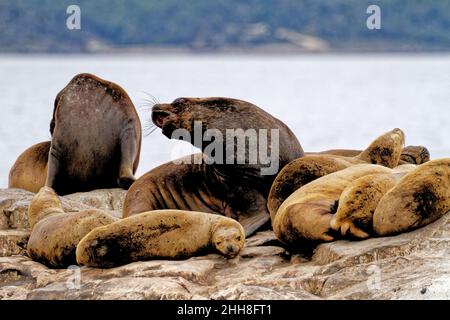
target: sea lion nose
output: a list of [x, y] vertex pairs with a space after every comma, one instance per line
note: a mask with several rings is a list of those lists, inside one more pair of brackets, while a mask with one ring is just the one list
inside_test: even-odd
[[227, 251], [229, 255], [236, 255], [239, 250], [238, 246], [230, 244], [230, 245], [227, 246]]
[[163, 109], [161, 108], [161, 104], [155, 104], [156, 105], [153, 105], [152, 110], [153, 111], [151, 112], [156, 111]]
[[162, 127], [166, 118], [172, 114], [170, 111], [166, 110], [165, 111], [164, 105], [158, 104], [154, 106], [153, 105], [151, 116], [153, 123], [159, 127]]

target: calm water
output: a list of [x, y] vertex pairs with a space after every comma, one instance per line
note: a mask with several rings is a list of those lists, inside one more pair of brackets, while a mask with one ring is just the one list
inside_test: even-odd
[[[335, 56], [329, 55], [305, 56], [159, 56], [46, 56], [0, 57], [0, 187], [6, 187], [9, 170], [18, 155], [32, 144], [49, 139], [50, 135], [48, 130], [55, 96], [76, 73], [89, 72], [122, 85], [140, 110], [141, 121], [145, 124], [149, 118], [149, 110], [145, 107], [146, 91], [162, 102], [169, 102], [180, 96], [222, 96], [240, 98], [254, 103], [286, 122], [297, 135], [306, 151], [315, 151], [332, 148], [363, 148], [380, 133], [399, 126], [406, 132], [407, 144], [419, 144], [428, 146], [434, 158], [450, 156], [450, 56]], [[182, 142], [170, 141], [156, 131], [144, 139], [139, 176], [154, 167], [170, 160], [175, 156], [189, 153], [191, 148]]]

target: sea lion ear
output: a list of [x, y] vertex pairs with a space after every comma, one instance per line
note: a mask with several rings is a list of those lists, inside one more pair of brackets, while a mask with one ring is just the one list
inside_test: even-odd
[[50, 123], [50, 132], [52, 136], [55, 128], [55, 121], [53, 118]]
[[188, 102], [186, 98], [181, 97], [176, 99], [171, 103], [174, 104], [184, 104]]

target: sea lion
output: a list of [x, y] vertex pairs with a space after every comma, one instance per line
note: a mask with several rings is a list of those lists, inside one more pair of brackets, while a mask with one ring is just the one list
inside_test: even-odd
[[373, 216], [373, 227], [376, 234], [382, 236], [395, 234], [406, 231], [410, 231], [428, 224], [436, 220], [445, 214], [450, 210], [450, 158], [443, 158], [430, 161], [417, 167], [406, 175], [391, 189], [382, 197], [377, 207]]
[[366, 163], [377, 164], [392, 168], [398, 165], [400, 158], [405, 138], [401, 129], [394, 129], [380, 136], [371, 143], [368, 148], [356, 156], [352, 157], [348, 157], [330, 154], [311, 154], [295, 160], [286, 165], [280, 172], [275, 179], [269, 193], [267, 205], [272, 221], [280, 205], [296, 190], [316, 179], [337, 171], [347, 168], [353, 165]]
[[174, 210], [158, 210], [129, 217], [105, 226], [94, 229], [79, 242], [76, 252], [77, 262], [81, 265], [106, 268], [129, 263], [135, 261], [159, 258], [180, 259], [210, 252], [214, 249], [226, 257], [231, 258], [235, 257], [243, 247], [245, 242], [244, 228], [236, 221], [226, 217], [201, 212]]
[[[410, 164], [419, 165], [429, 161], [430, 159], [430, 155], [429, 151], [426, 147], [422, 146], [407, 146], [403, 148], [399, 162], [399, 165], [403, 165]], [[316, 152], [305, 152], [305, 155], [309, 155], [326, 154], [336, 155], [348, 157], [355, 157], [361, 154], [362, 150], [344, 149], [331, 149], [326, 151]]]
[[60, 195], [76, 192], [90, 191], [95, 189], [121, 187], [127, 189], [135, 180], [134, 174], [138, 166], [141, 144], [141, 124], [137, 113], [131, 100], [123, 88], [116, 84], [99, 78], [90, 74], [78, 74], [69, 83], [56, 97], [52, 120], [50, 126], [52, 138], [48, 161], [48, 171], [45, 185], [52, 188]]
[[402, 165], [393, 169], [390, 173], [373, 174], [364, 176], [352, 182], [342, 193], [339, 199], [337, 210], [331, 221], [331, 228], [336, 231], [340, 231], [344, 237], [348, 230], [352, 236], [359, 238], [366, 238], [373, 234], [373, 215], [377, 207], [379, 202], [386, 192], [393, 188], [401, 178], [409, 172], [417, 167], [409, 163], [408, 165]]
[[[267, 222], [269, 218], [266, 201], [269, 190], [278, 169], [295, 159], [304, 155], [303, 150], [296, 137], [284, 123], [249, 102], [226, 98], [179, 98], [171, 103], [154, 105], [152, 111], [152, 120], [155, 125], [162, 129], [162, 133], [169, 138], [180, 129], [184, 129], [191, 137], [190, 143], [200, 148], [204, 154], [193, 155], [155, 168], [140, 178], [130, 188], [124, 201], [123, 217], [158, 209], [176, 209], [214, 213], [237, 219], [244, 227], [247, 237]], [[256, 163], [250, 163], [249, 156], [257, 147], [248, 143], [244, 144], [245, 163], [237, 164], [237, 152], [233, 153], [229, 164], [212, 159], [205, 152], [211, 144], [195, 141], [195, 122], [201, 123], [200, 135], [211, 129], [225, 137], [231, 131], [266, 133], [267, 150], [270, 155], [275, 157], [269, 166], [258, 158]], [[235, 138], [218, 141], [223, 150], [237, 150], [242, 134]], [[267, 175], [262, 172], [275, 162], [277, 167], [275, 171]], [[182, 164], [188, 159], [194, 159], [197, 164]], [[257, 135], [256, 141], [259, 148], [262, 144], [261, 136]], [[279, 139], [275, 139], [274, 133], [278, 133]]]
[[307, 241], [319, 242], [320, 241], [333, 241], [335, 238], [330, 227], [330, 223], [337, 208], [337, 204], [342, 192], [355, 180], [364, 176], [372, 174], [390, 173], [391, 169], [380, 165], [364, 164], [358, 164], [330, 174], [317, 179], [309, 183], [292, 193], [282, 204], [274, 217], [273, 223], [273, 229], [276, 236], [281, 242], [291, 247], [295, 247]]
[[53, 189], [44, 186], [34, 197], [29, 207], [28, 214], [29, 221], [32, 231], [27, 246], [27, 252], [32, 259], [52, 267], [63, 268], [76, 263], [76, 246], [81, 239], [92, 230], [97, 227], [107, 225], [112, 223], [117, 220], [102, 210], [92, 209], [69, 213], [64, 212], [59, 198]]
[[16, 161], [10, 171], [9, 176], [8, 188], [14, 188], [23, 189], [31, 192], [36, 193], [44, 186], [47, 174], [48, 157], [50, 149], [51, 143], [50, 141], [46, 141], [34, 145], [23, 152]]

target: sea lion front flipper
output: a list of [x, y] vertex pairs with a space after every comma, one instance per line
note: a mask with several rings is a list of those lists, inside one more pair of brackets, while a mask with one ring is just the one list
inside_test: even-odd
[[248, 237], [255, 233], [257, 231], [262, 227], [270, 220], [267, 212], [262, 211], [251, 215], [240, 217], [242, 218], [238, 221], [243, 227], [244, 228], [246, 237]]

